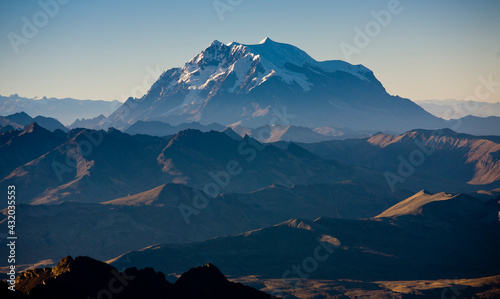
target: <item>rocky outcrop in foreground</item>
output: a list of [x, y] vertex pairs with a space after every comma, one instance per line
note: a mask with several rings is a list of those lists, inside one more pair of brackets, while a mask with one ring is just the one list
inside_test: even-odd
[[103, 262], [87, 257], [78, 257], [74, 259], [69, 256], [62, 259], [57, 266], [50, 268], [28, 270], [20, 274], [16, 279], [16, 292], [7, 290], [4, 282], [0, 292], [3, 298], [50, 298], [54, 299], [61, 298], [118, 298], [122, 299], [129, 298], [234, 298], [274, 298], [267, 294], [242, 284], [228, 281], [218, 268], [211, 264], [191, 269], [179, 277], [175, 283], [168, 282], [162, 272], [157, 272], [151, 268], [140, 269], [130, 268], [120, 272], [115, 268]]

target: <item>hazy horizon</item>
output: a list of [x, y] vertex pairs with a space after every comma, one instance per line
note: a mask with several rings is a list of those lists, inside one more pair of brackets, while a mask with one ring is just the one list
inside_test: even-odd
[[[427, 1], [412, 2], [408, 1], [364, 1], [356, 3], [321, 1], [311, 3], [296, 1], [266, 3], [262, 1], [235, 1], [230, 5], [215, 7], [226, 1], [187, 1], [176, 3], [149, 0], [139, 3], [124, 1], [114, 3], [59, 1], [57, 9], [48, 7], [53, 16], [43, 17], [43, 9], [38, 2], [18, 1], [5, 1], [0, 4], [0, 33], [3, 37], [0, 46], [0, 95], [18, 94], [23, 97], [47, 97], [101, 100], [123, 100], [135, 86], [142, 85], [149, 69], [162, 71], [181, 66], [216, 40], [226, 43], [234, 41], [246, 44], [258, 43], [267, 36], [276, 41], [296, 45], [318, 61], [339, 59], [368, 67], [383, 84], [389, 93], [416, 101], [431, 99], [452, 99], [463, 100], [474, 95], [480, 76], [495, 83], [500, 79], [500, 41], [497, 32], [500, 27], [500, 3], [496, 1], [467, 2], [463, 1], [446, 1], [438, 3]], [[376, 14], [382, 18], [372, 37], [355, 52], [346, 55], [345, 44], [354, 46], [358, 28], [365, 32], [365, 28], [377, 20]], [[33, 24], [33, 18], [39, 16], [39, 26], [33, 36], [23, 36], [23, 29], [26, 19]], [[477, 100], [487, 102], [500, 102], [500, 91], [496, 90], [487, 97]], [[391, 5], [395, 7], [388, 20], [382, 13]], [[14, 34], [24, 40], [13, 45], [12, 41]], [[147, 80], [148, 87], [154, 82], [155, 78]], [[39, 3], [52, 3], [48, 0]]]
[[336, 298], [500, 298], [500, 89], [500, 1], [362, 0], [355, 1], [243, 0], [132, 1], [8, 0], [0, 2], [0, 185], [5, 197], [0, 203], [2, 231], [0, 235], [0, 294], [0, 298], [201, 298], [205, 299]]

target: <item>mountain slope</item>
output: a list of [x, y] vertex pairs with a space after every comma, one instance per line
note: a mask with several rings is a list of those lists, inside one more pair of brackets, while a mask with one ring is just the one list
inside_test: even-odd
[[165, 140], [156, 137], [146, 136], [131, 136], [115, 130], [101, 131], [94, 131], [83, 129], [70, 131], [65, 142], [41, 156], [17, 168], [1, 181], [2, 184], [15, 184], [17, 188], [19, 201], [27, 203], [54, 203], [64, 201], [74, 201], [97, 202], [114, 198], [121, 195], [132, 194], [157, 186], [164, 177], [156, 159], [165, 144]]
[[280, 127], [278, 130], [273, 130], [270, 137], [264, 141], [269, 142], [288, 141], [309, 143], [328, 140], [332, 139], [328, 137], [315, 132], [309, 128], [292, 126], [288, 126], [284, 127]]
[[228, 281], [218, 268], [211, 264], [191, 269], [180, 276], [178, 280], [173, 284], [167, 281], [164, 274], [151, 268], [142, 269], [132, 268], [126, 269], [120, 272], [115, 268], [104, 263], [88, 257], [73, 257], [67, 256], [60, 261], [56, 267], [49, 268], [29, 270], [18, 276], [16, 280], [16, 289], [24, 294], [28, 299], [45, 298], [71, 298], [80, 299], [97, 297], [102, 298], [104, 293], [109, 298], [131, 299], [136, 298], [149, 298], [153, 299], [164, 298], [237, 298], [274, 298], [267, 294], [241, 284]]
[[125, 128], [140, 120], [159, 120], [174, 124], [195, 121], [205, 124], [216, 122], [226, 125], [239, 122], [243, 126], [254, 127], [276, 124], [302, 126], [313, 128], [320, 127], [349, 127], [353, 129], [388, 130], [400, 131], [420, 127], [433, 128], [442, 125], [443, 121], [433, 116], [409, 100], [389, 95], [370, 70], [360, 65], [355, 66], [342, 61], [316, 61], [303, 51], [293, 46], [266, 39], [262, 43], [255, 45], [246, 45], [237, 43], [225, 44], [215, 41], [181, 68], [175, 68], [165, 71], [142, 99], [129, 99], [109, 117], [113, 127]]
[[347, 180], [362, 180], [379, 184], [383, 183], [383, 177], [370, 171], [357, 167], [349, 167], [335, 161], [322, 159], [293, 144], [287, 150], [263, 145], [249, 137], [238, 141], [221, 132], [212, 131], [204, 133], [196, 130], [185, 130], [167, 139], [143, 135], [130, 135], [111, 129], [106, 132], [81, 129], [76, 129], [69, 132], [65, 142], [41, 156], [15, 169], [0, 181], [3, 184], [14, 184], [18, 186], [20, 201], [26, 203], [58, 203], [64, 201], [100, 202], [146, 191], [166, 183], [181, 183], [204, 191], [212, 197], [220, 193], [249, 192], [274, 184], [280, 184], [288, 187], [298, 184], [332, 183]]
[[433, 194], [429, 193], [423, 190], [397, 204], [375, 217], [375, 218], [388, 217], [395, 217], [407, 215], [417, 215], [422, 213], [422, 207], [428, 203], [440, 200], [447, 200], [453, 197], [453, 195], [444, 193], [444, 192]]
[[[497, 200], [486, 202], [473, 198], [466, 199], [475, 202], [476, 210], [464, 210], [456, 209], [458, 203], [452, 198], [448, 200], [436, 200], [421, 204], [422, 210], [430, 211], [433, 217], [429, 217], [428, 213], [391, 218], [379, 218], [363, 220], [349, 220], [322, 218], [312, 221], [300, 219], [292, 219], [281, 224], [233, 236], [218, 238], [199, 243], [183, 244], [167, 244], [150, 246], [139, 251], [128, 252], [108, 262], [117, 267], [125, 267], [132, 264], [142, 267], [154, 264], [158, 269], [168, 268], [177, 271], [193, 264], [208, 262], [218, 263], [223, 272], [236, 276], [259, 275], [264, 278], [285, 278], [290, 283], [292, 278], [337, 279], [349, 279], [370, 281], [387, 280], [462, 278], [482, 277], [486, 275], [498, 275], [500, 260], [497, 253], [500, 248], [500, 241], [495, 237], [500, 231], [500, 224], [498, 214], [500, 207]], [[443, 204], [436, 208], [435, 203]], [[441, 214], [437, 211], [448, 211]], [[466, 198], [458, 196], [454, 199]]]
[[376, 180], [377, 176], [362, 169], [346, 167], [334, 161], [321, 159], [297, 146], [291, 146], [285, 150], [272, 146], [265, 146], [248, 136], [240, 141], [235, 140], [223, 133], [213, 131], [204, 133], [194, 130], [185, 130], [171, 138], [168, 144], [158, 157], [158, 161], [162, 166], [162, 171], [174, 177], [174, 182], [182, 182], [205, 191], [210, 194], [216, 189], [222, 189], [226, 192], [250, 192], [274, 184], [289, 186], [296, 184], [313, 183], [327, 183], [358, 178], [365, 178], [369, 180]]
[[392, 135], [381, 133], [367, 138], [329, 141], [312, 144], [300, 144], [303, 148], [324, 158], [329, 159], [334, 158], [345, 163], [358, 165], [383, 172], [389, 177], [395, 179], [391, 184], [396, 188], [406, 188], [416, 191], [424, 189], [434, 192], [439, 192], [443, 190], [458, 192], [462, 192], [480, 188], [487, 189], [497, 188], [500, 183], [500, 138], [496, 136], [475, 136], [457, 133], [448, 129], [434, 131], [424, 130], [413, 130], [400, 135]]
[[464, 194], [447, 194], [443, 192], [434, 194], [429, 193], [424, 191], [420, 191], [414, 195], [386, 210], [374, 218], [384, 218], [413, 217], [418, 216], [434, 222], [439, 221], [453, 222], [458, 221], [462, 223], [474, 223], [482, 221], [500, 221], [500, 216], [497, 203], [493, 199], [488, 202], [483, 202], [471, 196]]
[[13, 131], [0, 133], [0, 165], [2, 165], [0, 172], [0, 177], [3, 178], [15, 169], [37, 158], [63, 143], [66, 140], [64, 132], [58, 131], [53, 133], [41, 127], [36, 123], [32, 123], [24, 128], [22, 131]]
[[[332, 184], [295, 185], [292, 189], [281, 186], [272, 186], [247, 194], [223, 194], [211, 199], [202, 192], [179, 184], [165, 184], [147, 191], [98, 204], [67, 202], [55, 205], [29, 205], [21, 204], [16, 207], [16, 216], [24, 221], [17, 223], [19, 245], [18, 258], [26, 263], [35, 263], [42, 260], [58, 260], [66, 255], [86, 255], [101, 259], [108, 259], [125, 252], [160, 243], [181, 243], [201, 241], [219, 236], [232, 235], [272, 225], [294, 217], [300, 217], [312, 220], [322, 216], [355, 219], [372, 217], [379, 214], [392, 205], [405, 198], [405, 195], [394, 195], [384, 186], [370, 185], [364, 182], [345, 182]], [[197, 209], [190, 215], [182, 212], [181, 205]], [[7, 209], [0, 216], [0, 224], [7, 222]], [[8, 249], [1, 247], [0, 254]]]

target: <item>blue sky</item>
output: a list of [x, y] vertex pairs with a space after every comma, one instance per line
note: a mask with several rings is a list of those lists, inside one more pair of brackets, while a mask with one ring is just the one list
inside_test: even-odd
[[[371, 12], [387, 11], [391, 1], [309, 1], [287, 0], [268, 1], [258, 0], [216, 0], [230, 8], [222, 14], [218, 13], [212, 0], [195, 0], [175, 1], [157, 0], [131, 1], [59, 0], [58, 11], [44, 20], [43, 9], [38, 1], [18, 0], [2, 0], [0, 4], [0, 95], [9, 95], [14, 93], [28, 97], [40, 96], [111, 100], [130, 96], [135, 87], [153, 83], [152, 79], [145, 80], [152, 69], [165, 69], [181, 66], [216, 39], [226, 43], [233, 41], [249, 44], [258, 42], [267, 36], [276, 41], [292, 44], [304, 50], [317, 60], [348, 59], [341, 49], [342, 44], [355, 46], [356, 28], [364, 32], [367, 24], [376, 21]], [[390, 13], [391, 20], [370, 38], [369, 43], [350, 56], [349, 62], [364, 65], [372, 70], [390, 93], [415, 100], [434, 99], [463, 99], [474, 95], [481, 77], [500, 83], [500, 1], [417, 1], [401, 0], [397, 13]], [[13, 47], [12, 36], [26, 38], [22, 31], [25, 17], [31, 23], [38, 16], [37, 32]], [[483, 101], [500, 102], [500, 86], [495, 86]], [[41, 0], [42, 4], [57, 0]]]

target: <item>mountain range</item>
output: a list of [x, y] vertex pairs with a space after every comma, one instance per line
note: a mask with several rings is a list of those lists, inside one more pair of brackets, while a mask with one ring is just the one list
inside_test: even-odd
[[[361, 179], [369, 181], [383, 182], [383, 177], [365, 169], [344, 165], [332, 160], [325, 160], [293, 144], [284, 150], [271, 145], [265, 146], [249, 136], [238, 141], [223, 133], [214, 131], [204, 132], [188, 129], [168, 138], [153, 137], [146, 135], [129, 135], [113, 129], [102, 131], [76, 129], [68, 132], [63, 143], [59, 143], [60, 132], [53, 132], [54, 147], [46, 152], [48, 144], [35, 144], [33, 148], [44, 154], [32, 160], [28, 161], [33, 156], [18, 158], [26, 164], [14, 163], [4, 171], [9, 175], [0, 180], [1, 184], [14, 184], [18, 186], [20, 202], [37, 204], [67, 201], [100, 202], [148, 190], [166, 183], [182, 183], [204, 191], [215, 196], [222, 190], [226, 192], [249, 192], [275, 184], [290, 186], [297, 184], [328, 183], [339, 181]], [[4, 146], [6, 152], [20, 153], [16, 147], [23, 147], [22, 143], [10, 142], [19, 140], [18, 136], [51, 134], [35, 124], [33, 130], [17, 131], [13, 133], [5, 133]]]
[[[412, 130], [400, 135], [393, 135], [381, 133], [368, 137], [340, 141], [336, 140], [307, 144], [298, 142], [298, 145], [325, 159], [335, 159], [346, 164], [357, 165], [382, 172], [390, 185], [415, 191], [420, 188], [424, 188], [433, 192], [439, 192], [443, 190], [458, 192], [470, 191], [475, 186], [486, 189], [499, 188], [500, 170], [500, 140], [498, 136], [476, 136], [457, 133], [448, 129], [442, 130]], [[286, 147], [285, 143], [275, 145]]]
[[[371, 137], [304, 144], [286, 143], [262, 144], [249, 137], [234, 139], [226, 132], [186, 130], [169, 137], [156, 137], [144, 135], [129, 135], [116, 130], [96, 131], [83, 129], [51, 132], [34, 123], [23, 131], [10, 131], [1, 134], [3, 157], [16, 152], [20, 160], [6, 159], [11, 164], [1, 185], [16, 184], [19, 201], [37, 205], [19, 204], [16, 212], [21, 221], [17, 228], [20, 236], [19, 257], [28, 264], [35, 264], [44, 260], [57, 260], [67, 255], [89, 255], [101, 259], [109, 259], [117, 254], [163, 243], [172, 244], [198, 242], [221, 236], [231, 236], [295, 219], [300, 222], [309, 223], [321, 217], [334, 219], [350, 230], [347, 219], [372, 219], [354, 223], [368, 226], [369, 235], [386, 234], [387, 225], [377, 224], [380, 219], [395, 218], [407, 222], [401, 215], [416, 215], [420, 225], [456, 226], [454, 212], [462, 223], [491, 221], [497, 213], [493, 198], [500, 194], [498, 187], [498, 136], [479, 137], [443, 130], [438, 132], [415, 130], [399, 135], [377, 134]], [[409, 157], [417, 149], [423, 151], [426, 160], [392, 192], [383, 174], [388, 170], [398, 174], [399, 156]], [[425, 192], [416, 194], [412, 199], [410, 190], [424, 185], [437, 189], [459, 189], [470, 193], [458, 196], [438, 192], [434, 197]], [[74, 170], [63, 173], [60, 182], [52, 165], [54, 160]], [[229, 161], [236, 161], [242, 172], [228, 176], [224, 175]], [[91, 151], [71, 150], [91, 140], [98, 141]], [[252, 153], [237, 154], [241, 145], [251, 145]], [[181, 266], [190, 268], [208, 262], [197, 260], [195, 264]], [[449, 203], [457, 201], [457, 206], [439, 206], [440, 202]], [[7, 210], [2, 210], [4, 217], [0, 222], [7, 223]], [[30, 151], [22, 152], [28, 141], [31, 145]], [[217, 194], [210, 188], [205, 189], [206, 185], [218, 187]], [[444, 228], [435, 232], [441, 239]], [[438, 238], [427, 231], [426, 238]], [[419, 231], [418, 226], [404, 229]], [[224, 263], [216, 260], [216, 264], [224, 268]], [[404, 278], [415, 280], [418, 274]], [[75, 164], [65, 164], [68, 160], [74, 159]], [[284, 237], [292, 234], [287, 231], [282, 233]], [[54, 205], [40, 205], [43, 203], [58, 203]]]
[[500, 117], [500, 103], [495, 103], [472, 101], [467, 101], [453, 100], [432, 100], [414, 101], [420, 106], [430, 113], [438, 117], [446, 119], [457, 119], [469, 115], [479, 117], [488, 117], [493, 116]]
[[[319, 62], [297, 47], [265, 39], [257, 45], [214, 42], [183, 66], [166, 70], [142, 98], [130, 98], [122, 105], [61, 99], [0, 98], [0, 113], [23, 107], [35, 118], [22, 111], [0, 117], [0, 190], [15, 185], [15, 222], [8, 201], [0, 201], [0, 225], [16, 234], [16, 292], [7, 292], [10, 298], [369, 298], [409, 298], [462, 297], [497, 298], [500, 291], [500, 131], [500, 117], [476, 115], [439, 118], [408, 99], [389, 94], [370, 68], [337, 60]], [[0, 256], [10, 256], [9, 239], [0, 232]], [[135, 278], [118, 291], [114, 287], [132, 274]], [[10, 266], [5, 259], [0, 264], [3, 279]], [[473, 105], [489, 109], [487, 105], [466, 102], [464, 108]], [[0, 282], [1, 298], [7, 285]]]
[[[45, 260], [59, 260], [67, 254], [77, 255], [89, 255], [99, 259], [109, 259], [115, 257], [117, 252], [126, 252], [159, 243], [181, 243], [202, 241], [219, 236], [232, 235], [272, 225], [299, 216], [306, 219], [315, 219], [322, 216], [349, 219], [356, 219], [374, 217], [411, 194], [407, 192], [392, 194], [387, 187], [361, 182], [341, 182], [330, 184], [297, 185], [291, 188], [274, 185], [247, 194], [229, 193], [211, 198], [202, 191], [178, 184], [166, 184], [143, 192], [101, 203], [86, 203], [66, 202], [55, 205], [18, 205], [16, 214], [24, 221], [18, 223], [17, 229], [20, 243], [18, 256], [25, 263], [35, 263]], [[0, 223], [7, 221], [7, 210], [3, 210]], [[204, 205], [200, 207], [196, 200]]]
[[140, 134], [150, 135], [159, 137], [173, 135], [181, 131], [188, 129], [195, 129], [203, 132], [216, 131], [221, 131], [225, 130], [225, 127], [219, 124], [215, 123], [210, 124], [206, 126], [200, 124], [196, 122], [179, 124], [180, 125], [174, 126], [170, 125], [170, 124], [158, 121], [138, 121], [124, 131], [123, 132], [131, 135]]
[[[389, 286], [393, 280], [425, 280], [432, 285], [458, 277], [474, 280], [474, 288], [466, 290], [472, 294], [493, 288], [498, 290], [499, 280], [487, 276], [496, 275], [500, 262], [497, 254], [500, 244], [496, 236], [500, 231], [500, 202], [498, 197], [484, 200], [465, 194], [432, 193], [421, 191], [371, 217], [357, 220], [320, 217], [314, 220], [293, 218], [276, 225], [268, 225], [239, 234], [233, 233], [201, 242], [178, 242], [154, 245], [124, 253], [107, 261], [112, 267], [87, 259], [79, 259], [81, 263], [70, 271], [76, 275], [88, 267], [103, 267], [95, 273], [109, 273], [113, 268], [130, 273], [130, 267], [137, 267], [142, 274], [155, 273], [149, 266], [175, 279], [186, 269], [209, 263], [215, 264], [233, 280], [248, 282], [256, 288], [280, 297], [314, 292], [314, 285], [304, 289], [303, 280], [321, 285], [325, 294], [336, 295], [339, 287], [349, 290], [356, 288], [372, 296], [382, 288], [395, 290]], [[25, 238], [18, 250], [29, 254], [48, 252], [43, 249], [49, 244], [59, 252], [80, 250], [92, 253], [87, 247], [108, 248], [121, 240], [127, 240], [140, 244], [142, 237], [155, 234], [152, 224], [170, 234], [180, 224], [168, 223], [171, 216], [164, 207], [177, 204], [183, 195], [188, 189], [178, 192], [180, 185], [169, 185], [149, 193], [115, 200], [104, 204], [103, 213], [97, 212], [98, 206], [68, 203], [58, 205], [20, 206], [19, 217], [28, 220], [25, 229], [19, 228], [20, 235]], [[231, 196], [216, 201], [227, 201], [222, 205], [214, 201], [200, 217], [202, 225], [193, 227], [193, 231], [205, 231], [218, 226], [228, 228], [225, 223], [239, 223], [234, 219], [252, 219], [270, 212], [255, 211], [242, 217], [237, 211], [250, 210], [261, 205], [289, 210], [291, 203], [283, 204], [271, 196], [264, 194], [260, 196], [249, 196], [249, 205], [244, 208], [234, 203], [238, 199]], [[29, 270], [17, 278], [20, 291], [39, 286], [41, 292], [69, 291], [56, 282], [40, 283], [66, 272], [47, 269]], [[85, 280], [71, 276], [59, 281], [75, 290], [90, 289]], [[160, 280], [149, 277], [147, 281], [161, 287], [164, 274], [155, 274]], [[65, 268], [72, 258], [63, 258], [55, 269]], [[308, 199], [305, 206], [313, 207], [318, 205]], [[127, 217], [121, 207], [126, 207], [131, 210]], [[288, 202], [290, 197], [285, 194], [283, 201]], [[135, 222], [143, 216], [143, 224]], [[495, 291], [485, 298], [494, 298]], [[406, 291], [396, 291], [406, 293], [411, 292], [412, 286]], [[353, 207], [364, 205], [358, 201]], [[317, 207], [326, 211], [332, 208]], [[427, 290], [418, 293], [423, 297]], [[147, 213], [144, 207], [151, 207]], [[332, 286], [331, 293], [326, 286]], [[384, 290], [391, 294], [395, 291]]]
[[75, 129], [65, 133], [61, 131], [50, 132], [33, 123], [22, 131], [3, 132], [0, 136], [3, 164], [1, 185], [14, 184], [19, 187], [21, 203], [58, 203], [64, 201], [101, 202], [147, 191], [167, 183], [181, 183], [215, 196], [221, 193], [240, 193], [251, 192], [275, 184], [291, 187], [298, 184], [317, 184], [350, 181], [382, 185], [392, 190], [410, 190], [416, 193], [421, 187], [436, 193], [445, 190], [456, 192], [498, 189], [500, 180], [499, 160], [500, 142], [497, 136], [479, 137], [456, 133], [448, 129], [435, 131], [415, 130], [399, 135], [377, 134], [371, 137], [310, 143], [290, 143], [262, 144], [249, 136], [239, 139], [224, 132], [213, 131], [205, 132], [189, 129], [167, 137], [157, 137], [145, 135], [129, 135], [113, 129], [106, 131]]
[[16, 94], [8, 96], [0, 96], [0, 115], [4, 116], [16, 113], [23, 112], [30, 115], [42, 115], [48, 117], [54, 118], [61, 122], [65, 125], [69, 125], [79, 118], [92, 118], [102, 114], [108, 116], [122, 104], [118, 101], [82, 100], [67, 98], [60, 99], [43, 97], [41, 98], [31, 98], [21, 97]]
[[[229, 126], [223, 126], [217, 123], [203, 125], [197, 122], [184, 123], [174, 126], [164, 122], [158, 121], [138, 121], [123, 131], [132, 135], [140, 134], [161, 137], [172, 135], [187, 129], [195, 129], [204, 132], [212, 131], [227, 132], [235, 130], [234, 134], [239, 135], [238, 140], [246, 135], [253, 137], [262, 143], [281, 141], [312, 142], [339, 139], [353, 138], [368, 135], [365, 133], [359, 133], [347, 128], [332, 128], [326, 127], [315, 129], [315, 130], [304, 127], [273, 125], [268, 125], [256, 128], [247, 128], [239, 125]], [[88, 128], [89, 129], [109, 129], [109, 119], [102, 115], [92, 119], [78, 119], [68, 127], [66, 127], [54, 118], [39, 116], [33, 118], [24, 112], [20, 112], [0, 118], [0, 132], [5, 132], [15, 130], [22, 130], [31, 123], [35, 122], [40, 126], [51, 131], [60, 130], [66, 133], [70, 129]]]
[[37, 116], [34, 118], [23, 112], [13, 114], [4, 117], [0, 115], [0, 131], [4, 131], [21, 130], [32, 123], [36, 123], [40, 126], [50, 131], [60, 130], [64, 132], [70, 131], [64, 126], [60, 122], [53, 118], [41, 116]]
[[335, 128], [325, 127], [314, 129], [304, 127], [276, 125], [267, 125], [255, 128], [249, 128], [239, 125], [223, 126], [217, 123], [213, 123], [208, 125], [203, 125], [197, 122], [187, 123], [183, 123], [176, 126], [160, 121], [138, 121], [123, 131], [130, 135], [141, 134], [156, 136], [164, 136], [173, 135], [186, 129], [195, 129], [203, 132], [214, 131], [224, 132], [236, 140], [239, 140], [246, 135], [253, 138], [262, 143], [267, 143], [281, 141], [287, 141], [311, 143], [321, 141], [340, 139], [354, 138], [368, 135], [369, 134], [356, 132], [347, 128]]
[[107, 262], [119, 269], [133, 265], [144, 267], [154, 265], [156, 269], [168, 269], [174, 273], [195, 264], [210, 262], [216, 263], [225, 274], [237, 277], [246, 277], [258, 272], [263, 280], [280, 279], [289, 284], [299, 283], [295, 279], [316, 279], [325, 282], [359, 281], [427, 280], [484, 277], [497, 274], [500, 260], [497, 254], [500, 244], [496, 236], [500, 231], [499, 213], [500, 209], [498, 198], [485, 201], [463, 194], [430, 193], [421, 191], [373, 218], [360, 220], [335, 219], [322, 217], [313, 221], [295, 218], [273, 226], [247, 232], [234, 236], [221, 237], [201, 242], [185, 244], [158, 244], [124, 254]]
[[[459, 274], [462, 278], [493, 275], [500, 264], [496, 251], [500, 245], [499, 240], [490, 240], [500, 229], [498, 199], [483, 201], [464, 194], [453, 195], [444, 193], [433, 194], [421, 191], [372, 218], [360, 220], [338, 219], [321, 217], [313, 221], [299, 218], [291, 219], [280, 224], [231, 236], [194, 243], [153, 245], [143, 249], [124, 254], [109, 262], [119, 269], [133, 265], [144, 267], [154, 265], [158, 269], [169, 268], [173, 273], [197, 263], [217, 262], [224, 273], [231, 275], [248, 275], [259, 272], [265, 277], [281, 278], [284, 271], [294, 264], [300, 263], [303, 258], [311, 255], [318, 244], [331, 248], [331, 255], [315, 272], [310, 274], [311, 278], [332, 279], [386, 280], [403, 279], [429, 279], [444, 278]], [[462, 243], [464, 238], [470, 241], [466, 244]], [[232, 249], [225, 253], [222, 248]], [[422, 260], [422, 254], [428, 258]]]

